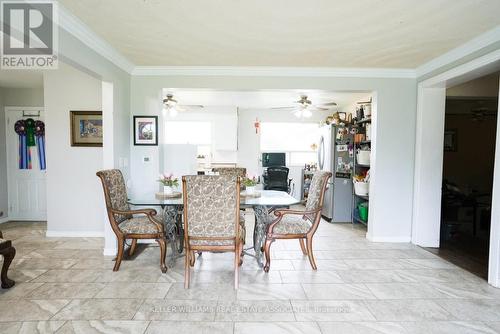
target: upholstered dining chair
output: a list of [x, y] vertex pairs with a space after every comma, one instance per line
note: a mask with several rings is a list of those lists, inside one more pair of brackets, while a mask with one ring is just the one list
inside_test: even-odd
[[208, 176], [202, 175], [182, 177], [183, 189], [185, 244], [185, 289], [189, 288], [190, 282], [190, 269], [195, 263], [195, 252], [234, 252], [234, 288], [238, 289], [239, 275], [239, 267], [241, 266], [244, 241], [244, 233], [241, 227], [239, 210], [240, 202], [240, 180], [237, 176], [221, 175]]
[[317, 268], [313, 254], [312, 245], [312, 240], [320, 222], [324, 196], [328, 180], [332, 175], [330, 172], [324, 171], [315, 172], [311, 181], [308, 198], [306, 204], [305, 210], [279, 209], [274, 211], [275, 218], [270, 224], [267, 229], [266, 238], [264, 246], [264, 250], [266, 262], [264, 266], [264, 271], [268, 272], [270, 268], [270, 245], [277, 239], [298, 239], [302, 250], [303, 254], [308, 256], [312, 269], [316, 270]]
[[129, 256], [132, 256], [135, 251], [138, 239], [153, 239], [157, 241], [160, 247], [160, 267], [162, 272], [166, 272], [167, 268], [165, 264], [166, 250], [166, 242], [163, 225], [156, 217], [156, 210], [152, 209], [147, 209], [131, 210], [127, 200], [127, 195], [125, 183], [123, 176], [120, 170], [116, 169], [98, 171], [96, 174], [102, 182], [108, 216], [112, 229], [116, 236], [118, 245], [116, 260], [113, 271], [118, 271], [123, 257], [125, 242], [127, 239], [131, 239], [131, 245], [129, 249]]
[[226, 175], [242, 177], [242, 178], [246, 176], [246, 168], [242, 167], [214, 167], [211, 172], [218, 173], [218, 175]]
[[9, 267], [14, 257], [15, 257], [16, 251], [12, 244], [11, 240], [4, 239], [1, 230], [0, 233], [0, 255], [3, 255], [3, 262], [0, 277], [1, 284], [1, 288], [6, 289], [13, 287], [15, 284], [15, 282], [7, 277]]

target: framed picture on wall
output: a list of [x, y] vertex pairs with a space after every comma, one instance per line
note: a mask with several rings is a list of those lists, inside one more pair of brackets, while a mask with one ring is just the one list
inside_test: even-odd
[[154, 146], [158, 145], [158, 116], [133, 116], [134, 138], [134, 145], [145, 145]]
[[457, 130], [455, 129], [451, 129], [449, 130], [445, 130], [444, 137], [444, 151], [452, 152], [456, 152], [457, 150]]
[[102, 147], [103, 143], [103, 134], [102, 111], [70, 111], [70, 130], [71, 146], [76, 147]]

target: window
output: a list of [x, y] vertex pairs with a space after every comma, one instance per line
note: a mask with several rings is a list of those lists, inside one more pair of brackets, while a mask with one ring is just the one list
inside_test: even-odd
[[261, 125], [260, 146], [262, 152], [287, 152], [287, 164], [294, 166], [301, 166], [307, 163], [313, 163], [317, 161], [317, 155], [316, 150], [311, 146], [318, 143], [320, 130], [317, 123], [279, 123], [263, 122]]
[[187, 121], [167, 121], [165, 128], [165, 140], [166, 144], [183, 144], [206, 145], [211, 145], [211, 122]]
[[193, 121], [167, 121], [165, 124], [165, 144], [189, 144], [196, 145], [198, 149], [198, 154], [206, 157], [211, 155], [211, 150], [212, 126], [211, 122]]

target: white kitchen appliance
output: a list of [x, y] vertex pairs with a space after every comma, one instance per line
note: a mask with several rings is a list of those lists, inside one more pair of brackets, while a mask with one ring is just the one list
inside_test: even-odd
[[[324, 198], [322, 213], [323, 218], [331, 222], [351, 222], [352, 200], [352, 186], [351, 175], [353, 167], [352, 146], [353, 137], [350, 133], [348, 128], [331, 125], [326, 125], [321, 128], [318, 149], [318, 166], [320, 170], [324, 170], [332, 172], [332, 178], [329, 180]], [[343, 135], [338, 135], [339, 128]]]

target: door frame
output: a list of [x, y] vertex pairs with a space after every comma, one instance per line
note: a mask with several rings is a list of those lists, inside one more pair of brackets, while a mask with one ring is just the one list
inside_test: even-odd
[[[11, 164], [9, 151], [10, 149], [7, 140], [8, 132], [12, 125], [7, 122], [8, 114], [9, 112], [18, 111], [40, 111], [45, 113], [45, 106], [37, 107], [33, 107], [5, 106], [3, 111], [5, 118], [5, 124], [6, 130], [5, 134], [6, 148], [6, 163], [7, 183], [8, 205], [7, 216], [7, 220], [18, 219], [20, 218], [16, 217], [10, 217], [10, 209], [12, 205], [12, 199], [10, 195], [10, 192], [13, 186], [11, 178], [9, 177], [11, 172]], [[47, 217], [22, 218], [23, 221], [45, 221]], [[46, 194], [43, 195], [46, 197]]]
[[[412, 234], [412, 243], [425, 247], [439, 247], [440, 238], [441, 198], [443, 156], [444, 124], [446, 88], [498, 71], [500, 67], [500, 49], [456, 67], [418, 83], [416, 138], [415, 167], [413, 201]], [[490, 242], [488, 283], [496, 287], [500, 287], [500, 202], [498, 198], [500, 194], [500, 116], [497, 123], [494, 176], [492, 194], [492, 212], [490, 228]]]

